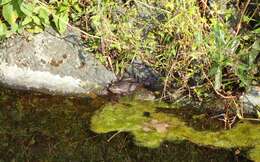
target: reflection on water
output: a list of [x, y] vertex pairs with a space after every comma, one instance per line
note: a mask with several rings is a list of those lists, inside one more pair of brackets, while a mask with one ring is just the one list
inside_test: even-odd
[[126, 133], [120, 133], [111, 139], [115, 132], [103, 134], [96, 134], [89, 129], [90, 119], [94, 112], [106, 102], [106, 99], [99, 98], [92, 100], [85, 98], [69, 98], [57, 96], [52, 96], [22, 91], [22, 92], [13, 91], [8, 89], [1, 88], [0, 97], [0, 161], [76, 161], [99, 162], [156, 162], [203, 161], [249, 161], [241, 157], [235, 156], [235, 150], [227, 150], [204, 147], [200, 147], [194, 144], [187, 142], [183, 142], [173, 143], [165, 142], [158, 148], [153, 149], [137, 146], [133, 143], [132, 136]]

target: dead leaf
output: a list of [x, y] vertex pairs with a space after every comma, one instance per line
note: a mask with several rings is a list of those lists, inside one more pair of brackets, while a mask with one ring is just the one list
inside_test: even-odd
[[150, 131], [155, 130], [159, 133], [164, 133], [168, 130], [169, 124], [165, 122], [161, 122], [155, 119], [153, 119], [149, 122], [144, 123], [143, 127], [142, 127], [145, 132], [149, 132]]

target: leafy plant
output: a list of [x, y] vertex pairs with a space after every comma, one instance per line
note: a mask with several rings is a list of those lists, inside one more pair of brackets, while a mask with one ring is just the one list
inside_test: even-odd
[[69, 17], [70, 13], [81, 12], [79, 5], [77, 0], [72, 0], [54, 1], [53, 0], [51, 4], [47, 5], [40, 1], [36, 0], [29, 1], [25, 0], [0, 0], [0, 8], [2, 11], [3, 18], [0, 22], [0, 36], [8, 36], [12, 33], [19, 32], [25, 29], [31, 32], [36, 33], [41, 32], [45, 27], [49, 27], [53, 21], [57, 30], [61, 33], [65, 32], [67, 25], [69, 21]]
[[[194, 85], [207, 88], [210, 82], [213, 82], [213, 88], [217, 91], [231, 89], [237, 85], [244, 87], [250, 85], [254, 77], [255, 61], [257, 54], [253, 48], [257, 42], [256, 34], [243, 33], [238, 34], [234, 27], [237, 19], [239, 19], [237, 10], [231, 5], [233, 1], [228, 1], [222, 4], [214, 3], [209, 10], [209, 17], [201, 16], [201, 9], [195, 0], [180, 1], [176, 0], [164, 1], [151, 1], [147, 2], [139, 1], [129, 1], [123, 2], [112, 1], [102, 2], [90, 2], [86, 9], [91, 15], [88, 20], [92, 27], [85, 29], [94, 35], [98, 35], [103, 41], [94, 41], [96, 45], [91, 51], [97, 53], [100, 59], [101, 55], [114, 65], [117, 73], [121, 73], [128, 63], [135, 59], [140, 59], [144, 62], [163, 74], [166, 86], [169, 92], [173, 84], [182, 87], [189, 88]], [[251, 42], [246, 41], [242, 38], [248, 34], [254, 37]], [[208, 79], [205, 83], [205, 77], [201, 73], [205, 73]], [[111, 51], [116, 52], [116, 57], [111, 55]], [[248, 21], [242, 23], [249, 23], [249, 19]], [[201, 75], [198, 79], [197, 75]], [[87, 40], [94, 40], [90, 38]]]
[[[226, 1], [222, 3], [199, 4], [197, 0], [187, 0], [183, 1], [177, 0], [147, 1], [129, 0], [125, 1], [121, 0], [89, 1], [67, 0], [52, 0], [48, 3], [36, 0], [31, 1], [21, 0], [0, 0], [0, 11], [3, 15], [0, 19], [0, 36], [8, 36], [13, 33], [22, 31], [24, 29], [34, 32], [40, 32], [46, 27], [51, 26], [55, 28], [61, 33], [65, 32], [68, 23], [71, 22], [82, 31], [85, 43], [89, 47], [85, 50], [95, 54], [98, 59], [117, 74], [122, 75], [126, 67], [134, 60], [140, 60], [152, 67], [155, 71], [160, 72], [165, 85], [164, 91], [168, 91], [170, 95], [174, 96], [175, 90], [177, 88], [189, 90], [201, 95], [198, 91], [209, 94], [207, 90], [213, 90], [217, 92], [223, 92], [226, 90], [233, 90], [235, 86], [245, 87], [249, 85], [254, 81], [257, 74], [256, 70], [257, 66], [256, 61], [258, 57], [259, 49], [259, 23], [254, 15], [247, 15], [247, 2], [240, 2], [245, 3], [241, 9], [233, 6], [233, 0]], [[255, 24], [253, 32], [243, 28], [243, 24], [250, 24], [253, 20]], [[253, 14], [257, 13], [257, 6], [256, 9]]]

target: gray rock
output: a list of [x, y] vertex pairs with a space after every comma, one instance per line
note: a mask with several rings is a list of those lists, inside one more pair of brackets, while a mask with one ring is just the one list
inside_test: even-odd
[[256, 110], [260, 108], [260, 87], [258, 86], [253, 86], [249, 88], [247, 92], [240, 97], [241, 105], [242, 103], [244, 113], [249, 114], [255, 114], [256, 112]]
[[124, 78], [134, 78], [138, 84], [139, 83], [140, 83], [144, 85], [144, 87], [150, 90], [155, 91], [161, 90], [163, 86], [160, 74], [159, 74], [153, 70], [153, 69], [142, 62], [143, 61], [138, 60], [134, 60], [132, 64], [129, 66], [124, 74]]
[[82, 46], [80, 45], [79, 34], [75, 32], [70, 31], [64, 37], [60, 37], [54, 30], [49, 29], [41, 33], [33, 36], [27, 33], [28, 37], [20, 36], [15, 36], [14, 38], [6, 40], [5, 42], [0, 45], [0, 82], [5, 85], [14, 88], [33, 90], [52, 94], [73, 95], [83, 94], [86, 95], [90, 93], [98, 93], [109, 84], [116, 79], [116, 76], [99, 63], [92, 55], [84, 52]]

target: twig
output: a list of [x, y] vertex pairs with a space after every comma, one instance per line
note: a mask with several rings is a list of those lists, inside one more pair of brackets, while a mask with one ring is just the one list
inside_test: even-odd
[[238, 97], [236, 96], [231, 96], [233, 95], [229, 96], [226, 96], [222, 94], [215, 89], [213, 84], [209, 78], [207, 76], [203, 70], [202, 69], [203, 74], [206, 79], [210, 84], [216, 93], [218, 95], [222, 97], [222, 98], [229, 99], [234, 99]]
[[242, 120], [255, 121], [259, 121], [260, 123], [260, 119], [252, 118], [243, 118]]
[[246, 4], [242, 11], [239, 22], [237, 25], [237, 28], [235, 36], [237, 36], [237, 34], [238, 34], [240, 30], [243, 17], [248, 6], [250, 2], [250, 0], [247, 0]]
[[161, 98], [163, 98], [163, 96], [167, 95], [165, 94], [167, 89], [168, 80], [171, 73], [175, 65], [176, 64], [172, 63], [171, 67], [168, 73], [164, 82], [164, 86], [163, 91]]
[[136, 0], [134, 0], [135, 2], [140, 4], [149, 8], [163, 11], [169, 14], [173, 13], [169, 11], [164, 9], [153, 6], [150, 5], [146, 3]]
[[202, 0], [199, 1], [203, 4], [202, 9], [203, 7], [203, 13], [205, 16], [205, 10], [208, 9], [209, 11], [209, 8], [207, 4], [207, 0], [206, 1]]
[[107, 56], [107, 60], [111, 70], [112, 70], [113, 73], [115, 73], [113, 66], [112, 60], [110, 56]]
[[107, 141], [108, 142], [110, 142], [114, 137], [120, 133], [122, 132], [120, 131], [117, 132], [110, 137]]

